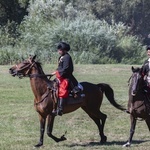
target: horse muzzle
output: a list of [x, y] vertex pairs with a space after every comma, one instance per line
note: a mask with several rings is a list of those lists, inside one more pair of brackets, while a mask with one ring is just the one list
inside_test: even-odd
[[11, 68], [10, 67], [9, 72], [13, 77], [14, 77], [18, 74], [17, 71], [16, 71]]

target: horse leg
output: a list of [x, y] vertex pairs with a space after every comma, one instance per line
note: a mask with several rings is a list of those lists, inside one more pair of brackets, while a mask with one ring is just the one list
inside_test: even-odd
[[[101, 138], [101, 139], [100, 143], [103, 144], [107, 141], [107, 138], [104, 134], [104, 127], [107, 116], [103, 116], [106, 118], [101, 119], [101, 123], [100, 124], [100, 119], [93, 116], [90, 116], [96, 124], [97, 125], [99, 130], [99, 134]], [[103, 115], [105, 115], [104, 113]]]
[[39, 114], [40, 124], [40, 139], [37, 145], [35, 145], [35, 147], [39, 147], [43, 145], [44, 136], [45, 128], [46, 118], [45, 118], [40, 115]]
[[53, 127], [55, 116], [51, 115], [48, 115], [47, 118], [47, 135], [51, 138], [56, 142], [58, 142], [66, 140], [65, 135], [63, 135], [59, 138], [58, 138], [53, 135], [52, 134]]
[[148, 128], [150, 132], [150, 117], [149, 115], [145, 121], [148, 127]]
[[123, 145], [123, 147], [129, 147], [131, 144], [133, 136], [135, 131], [136, 121], [135, 116], [134, 118], [131, 114], [130, 117], [131, 123], [130, 134], [128, 141], [127, 140], [126, 144]]
[[82, 108], [89, 116], [95, 123], [97, 126], [99, 130], [99, 134], [101, 139], [100, 143], [103, 144], [107, 141], [107, 138], [104, 134], [104, 127], [107, 116], [107, 115], [104, 114], [98, 110], [98, 112], [96, 113], [94, 113], [95, 114], [97, 115], [94, 115], [93, 116], [93, 112], [91, 113], [88, 111], [87, 110], [85, 107], [82, 107]]

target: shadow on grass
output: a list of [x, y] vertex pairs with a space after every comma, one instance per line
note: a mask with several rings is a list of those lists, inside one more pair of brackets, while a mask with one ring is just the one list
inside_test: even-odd
[[[65, 146], [70, 147], [74, 147], [79, 146], [84, 147], [99, 146], [107, 146], [118, 145], [122, 146], [127, 142], [119, 141], [110, 141], [112, 142], [107, 142], [104, 144], [103, 145], [98, 142], [93, 142], [85, 143], [81, 142], [83, 143], [75, 143], [68, 145]], [[150, 141], [150, 140], [135, 140], [131, 142], [133, 143], [131, 144], [139, 144]]]

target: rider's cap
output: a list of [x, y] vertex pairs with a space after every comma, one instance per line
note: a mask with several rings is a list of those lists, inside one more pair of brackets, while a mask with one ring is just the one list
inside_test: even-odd
[[150, 45], [148, 45], [146, 49], [146, 50], [150, 50]]
[[69, 51], [70, 49], [70, 45], [65, 42], [61, 42], [57, 45], [57, 49], [59, 49]]

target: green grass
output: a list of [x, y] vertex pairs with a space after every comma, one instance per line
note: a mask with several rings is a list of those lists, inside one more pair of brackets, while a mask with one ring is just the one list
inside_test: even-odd
[[[31, 91], [29, 80], [28, 78], [20, 79], [12, 77], [8, 72], [9, 66], [0, 66], [0, 133], [0, 150], [30, 150], [34, 149], [34, 145], [38, 143], [39, 137], [39, 126], [38, 113], [34, 110], [33, 101], [34, 97]], [[130, 120], [129, 115], [125, 113], [118, 110], [111, 105], [105, 97], [102, 104], [101, 111], [107, 114], [107, 118], [105, 128], [105, 133], [108, 139], [107, 143], [104, 145], [99, 145], [100, 140], [97, 127], [94, 123], [83, 110], [79, 109], [76, 111], [61, 117], [56, 117], [54, 127], [53, 134], [59, 137], [67, 131], [67, 135], [66, 136], [67, 140], [63, 142], [56, 143], [45, 134], [43, 150], [86, 150], [95, 150], [99, 149], [104, 150], [120, 150], [128, 138], [129, 134], [130, 124]], [[126, 107], [128, 98], [128, 84], [127, 82], [131, 74], [131, 65], [75, 65], [75, 69], [74, 74], [78, 81], [87, 81], [93, 83], [101, 83], [101, 82], [110, 84], [113, 89], [115, 93], [116, 101]], [[133, 139], [133, 143], [130, 149], [133, 150], [148, 150], [150, 145], [149, 131], [145, 123], [138, 121], [135, 133]], [[43, 66], [45, 73], [53, 72], [57, 65], [45, 65]], [[129, 148], [123, 148], [124, 150]]]

